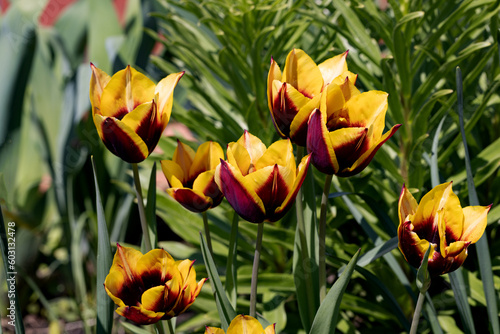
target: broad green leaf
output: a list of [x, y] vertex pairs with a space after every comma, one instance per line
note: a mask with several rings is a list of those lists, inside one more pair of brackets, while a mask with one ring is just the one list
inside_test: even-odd
[[337, 326], [337, 319], [340, 312], [340, 306], [343, 295], [346, 289], [355, 267], [360, 251], [358, 250], [349, 263], [345, 270], [336, 282], [332, 286], [325, 299], [319, 308], [309, 333], [312, 334], [334, 334]]

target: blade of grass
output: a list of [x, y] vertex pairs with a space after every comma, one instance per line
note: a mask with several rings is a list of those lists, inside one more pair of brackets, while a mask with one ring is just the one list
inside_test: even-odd
[[[492, 333], [496, 334], [500, 333], [500, 328], [498, 314], [498, 308], [494, 284], [490, 253], [486, 234], [484, 234], [476, 244], [477, 255], [480, 269], [481, 279], [487, 304], [487, 310]], [[460, 130], [464, 146], [465, 160], [470, 206], [478, 206], [479, 202], [474, 183], [474, 178], [472, 173], [470, 159], [464, 126], [463, 105], [463, 95], [461, 69], [458, 66], [456, 70], [457, 88], [458, 112], [459, 118]]]
[[333, 285], [326, 297], [324, 301], [319, 308], [312, 325], [310, 332], [310, 334], [331, 334], [335, 333], [342, 297], [350, 280], [360, 253], [359, 249], [349, 263], [343, 273]]
[[94, 176], [96, 192], [96, 206], [98, 226], [98, 237], [97, 260], [97, 281], [96, 285], [97, 333], [101, 333], [106, 334], [111, 333], [113, 316], [113, 305], [112, 301], [108, 296], [104, 288], [104, 282], [112, 263], [112, 258], [107, 226], [104, 216], [104, 212], [98, 184], [97, 181], [97, 175], [94, 162], [92, 156], [92, 165]]
[[236, 313], [234, 309], [228, 299], [221, 282], [217, 270], [216, 266], [207, 245], [202, 233], [200, 233], [200, 237], [201, 249], [207, 271], [216, 303], [221, 322], [222, 327], [226, 332], [232, 320], [236, 317]]

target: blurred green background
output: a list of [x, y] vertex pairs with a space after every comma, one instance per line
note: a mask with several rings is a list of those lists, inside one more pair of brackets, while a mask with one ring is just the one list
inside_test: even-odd
[[[331, 196], [327, 230], [328, 285], [337, 277], [337, 272], [360, 247], [363, 253], [397, 235], [397, 201], [403, 182], [415, 192], [416, 199], [431, 188], [431, 159], [437, 159], [439, 181], [452, 181], [464, 207], [469, 204], [463, 149], [457, 111], [455, 68], [460, 65], [463, 75], [465, 131], [480, 205], [493, 204], [486, 231], [497, 298], [500, 285], [500, 244], [497, 234], [500, 215], [500, 177], [499, 43], [498, 38], [500, 1], [484, 0], [446, 1], [239, 0], [199, 1], [131, 0], [115, 2], [104, 0], [58, 1], [20, 0], [0, 3], [0, 198], [5, 222], [16, 222], [17, 291], [26, 330], [49, 329], [53, 332], [88, 333], [95, 331], [97, 226], [94, 189], [90, 155], [94, 156], [111, 242], [139, 245], [140, 228], [128, 166], [104, 148], [92, 122], [88, 92], [91, 62], [111, 74], [130, 64], [157, 81], [172, 72], [187, 71], [176, 90], [172, 119], [155, 153], [142, 164], [143, 187], [147, 186], [152, 165], [161, 159], [171, 158], [178, 138], [195, 146], [206, 140], [216, 140], [223, 146], [238, 139], [246, 128], [268, 145], [277, 138], [269, 113], [266, 94], [267, 74], [272, 56], [283, 69], [287, 53], [294, 47], [303, 49], [318, 63], [348, 49], [348, 70], [358, 74], [357, 86], [362, 90], [383, 90], [389, 93], [388, 128], [395, 124], [403, 125], [362, 174], [348, 179], [333, 179], [337, 192]], [[336, 330], [343, 333], [407, 332], [415, 300], [415, 274], [397, 248], [364, 266], [365, 272], [355, 272], [342, 303], [341, 320]], [[280, 222], [266, 225], [259, 289], [264, 317], [284, 333], [301, 333], [292, 269], [296, 218], [290, 213]], [[166, 186], [163, 175], [157, 173], [157, 215], [159, 243], [176, 258], [195, 258], [198, 277], [207, 277], [199, 248], [200, 216], [188, 212], [160, 190]], [[475, 247], [470, 248], [464, 272], [468, 300], [478, 332], [488, 332], [488, 318]], [[238, 313], [246, 312], [256, 226], [241, 221], [238, 251]], [[430, 291], [440, 326], [446, 332], [460, 333], [463, 329], [447, 275], [434, 281]], [[208, 282], [190, 311], [178, 319], [179, 332], [203, 332], [206, 325], [219, 323]], [[232, 211], [226, 202], [209, 212], [216, 262], [224, 275]], [[5, 319], [7, 305], [6, 284], [0, 285], [0, 311], [3, 331], [12, 332]], [[135, 330], [118, 317], [114, 328], [117, 334]], [[314, 170], [318, 202], [324, 177]], [[430, 322], [422, 319], [421, 332], [431, 332]]]

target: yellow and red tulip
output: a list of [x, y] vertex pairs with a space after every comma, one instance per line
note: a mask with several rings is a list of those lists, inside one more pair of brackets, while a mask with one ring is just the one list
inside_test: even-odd
[[265, 220], [270, 221], [276, 221], [284, 216], [293, 203], [298, 191], [304, 180], [310, 161], [310, 155], [304, 157], [297, 168], [290, 140], [281, 140], [274, 143], [267, 149], [260, 139], [245, 131], [244, 135], [237, 141], [229, 144], [227, 150], [227, 162], [221, 159], [221, 164], [216, 168], [215, 179], [222, 192], [235, 211], [245, 220], [255, 223], [261, 223]]
[[343, 177], [355, 175], [363, 170], [370, 162], [380, 147], [396, 132], [400, 125], [396, 125], [383, 135], [385, 123], [385, 116], [387, 109], [387, 93], [380, 91], [369, 91], [361, 94], [350, 82], [348, 77], [341, 86], [333, 83], [328, 86], [321, 98], [320, 108], [313, 111], [310, 116], [308, 125], [309, 129], [307, 137], [307, 151], [312, 154], [311, 163], [320, 171], [326, 174], [335, 174]]
[[223, 329], [212, 327], [206, 327], [205, 334], [242, 334], [242, 333], [249, 334], [275, 334], [275, 324], [270, 325], [264, 329], [257, 319], [250, 316], [244, 315], [237, 315], [231, 322], [228, 328], [227, 333], [225, 333]]
[[413, 266], [418, 268], [430, 243], [431, 249], [428, 260], [428, 269], [430, 274], [434, 276], [444, 274], [455, 270], [461, 266], [467, 257], [467, 250], [470, 245], [478, 241], [482, 235], [487, 225], [487, 214], [491, 206], [471, 206], [462, 208], [459, 200], [452, 190], [452, 183], [448, 182], [435, 187], [430, 192], [423, 196], [419, 204], [405, 186], [403, 186], [398, 205], [400, 223], [398, 228], [399, 248], [408, 262]]
[[194, 261], [187, 260], [175, 261], [169, 253], [162, 249], [154, 249], [144, 255], [133, 248], [123, 247], [118, 244], [112, 265], [104, 283], [106, 292], [118, 306], [117, 313], [139, 324], [151, 324], [163, 319], [169, 319], [183, 313], [196, 299], [206, 279], [196, 282], [196, 272], [192, 266]]
[[100, 69], [91, 64], [92, 74], [90, 85], [90, 97], [93, 119], [99, 135], [105, 145], [111, 152], [127, 162], [134, 163], [140, 162], [147, 158], [156, 146], [162, 133], [169, 121], [172, 109], [174, 89], [184, 72], [172, 74], [163, 79], [156, 85], [147, 77], [129, 66], [125, 69], [118, 72], [111, 77]]
[[290, 138], [292, 142], [302, 146], [306, 146], [307, 130], [307, 124], [310, 113], [315, 107], [302, 108], [308, 104], [319, 105], [319, 96], [326, 86], [333, 82], [342, 83], [347, 77], [354, 83], [356, 76], [347, 70], [347, 65], [346, 61], [347, 51], [331, 58], [318, 65], [302, 50], [294, 49], [288, 54], [283, 73], [275, 61], [271, 60], [271, 66], [268, 75], [267, 91], [269, 107], [274, 125], [279, 135], [283, 138]]
[[195, 153], [192, 148], [178, 141], [178, 145], [174, 153], [172, 160], [165, 160], [161, 161], [162, 170], [166, 177], [170, 187], [166, 192], [187, 209], [194, 212], [203, 212], [220, 204], [224, 196], [214, 180], [215, 169], [224, 155], [222, 148], [218, 143], [210, 141], [202, 144]]

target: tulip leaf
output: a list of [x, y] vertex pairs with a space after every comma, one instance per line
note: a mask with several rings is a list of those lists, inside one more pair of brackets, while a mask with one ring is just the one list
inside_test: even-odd
[[237, 251], [238, 229], [238, 215], [234, 210], [229, 242], [228, 257], [227, 255], [226, 275], [225, 290], [229, 296], [229, 298], [233, 307], [236, 307], [237, 297]]
[[[357, 262], [357, 266], [361, 267], [365, 267], [367, 265], [371, 263], [380, 257], [383, 256], [394, 249], [398, 248], [398, 237], [396, 236], [376, 246], [367, 252], [362, 255]], [[344, 268], [340, 268], [339, 272], [343, 272]]]
[[337, 319], [340, 312], [340, 306], [342, 298], [353, 272], [361, 250], [358, 250], [347, 266], [346, 269], [339, 278], [332, 286], [325, 299], [319, 308], [314, 319], [311, 329], [308, 333], [312, 334], [331, 334], [335, 333], [337, 323]]
[[214, 262], [202, 233], [200, 233], [200, 237], [201, 249], [207, 271], [216, 303], [220, 318], [222, 327], [226, 332], [232, 320], [236, 317], [236, 313], [229, 300], [226, 294], [219, 277], [216, 266]]
[[[2, 211], [2, 207], [0, 205], [0, 249], [3, 265], [4, 263], [4, 272], [7, 284], [8, 289], [13, 279], [15, 280], [13, 284], [16, 285], [17, 277], [17, 273], [15, 267], [15, 263], [12, 265], [9, 261], [9, 249], [12, 249], [8, 245], [11, 238], [7, 238], [3, 215]], [[8, 319], [10, 321], [14, 320], [15, 328], [15, 333], [24, 333], [24, 324], [23, 324], [19, 302], [18, 292], [14, 285], [14, 296], [11, 296], [12, 289], [9, 289], [9, 303], [7, 308], [7, 312], [9, 312]], [[13, 222], [8, 222], [9, 232], [13, 230], [16, 231], [18, 226], [15, 223], [11, 226]], [[14, 313], [15, 319], [12, 319], [9, 315], [13, 313], [8, 309], [14, 306]]]
[[[492, 332], [496, 334], [500, 333], [500, 328], [498, 314], [498, 308], [495, 290], [491, 260], [487, 237], [484, 233], [476, 244], [477, 254], [482, 283], [487, 303], [487, 309]], [[457, 95], [459, 122], [461, 135], [463, 141], [466, 171], [470, 205], [475, 206], [479, 205], [479, 201], [474, 184], [474, 180], [465, 132], [464, 126], [463, 103], [463, 96], [462, 77], [460, 68], [457, 67], [456, 71], [457, 87]]]
[[148, 231], [152, 245], [152, 248], [156, 248], [158, 241], [157, 232], [156, 207], [156, 163], [154, 163], [151, 170], [149, 186], [148, 185], [147, 203], [145, 211], [147, 224], [148, 224]]
[[428, 258], [432, 247], [430, 243], [429, 244], [428, 248], [424, 255], [423, 259], [419, 268], [418, 267], [417, 275], [417, 279], [416, 284], [421, 294], [425, 294], [429, 287], [431, 283], [431, 278], [428, 269]]
[[121, 326], [127, 330], [128, 330], [135, 334], [151, 334], [151, 332], [147, 330], [127, 322], [120, 322]]
[[96, 194], [96, 204], [98, 228], [97, 262], [96, 302], [97, 320], [97, 333], [102, 333], [104, 334], [111, 333], [113, 316], [113, 302], [108, 296], [104, 288], [104, 282], [112, 264], [112, 256], [107, 226], [98, 184], [97, 181], [97, 174], [94, 162], [92, 157], [92, 166], [94, 175]]

